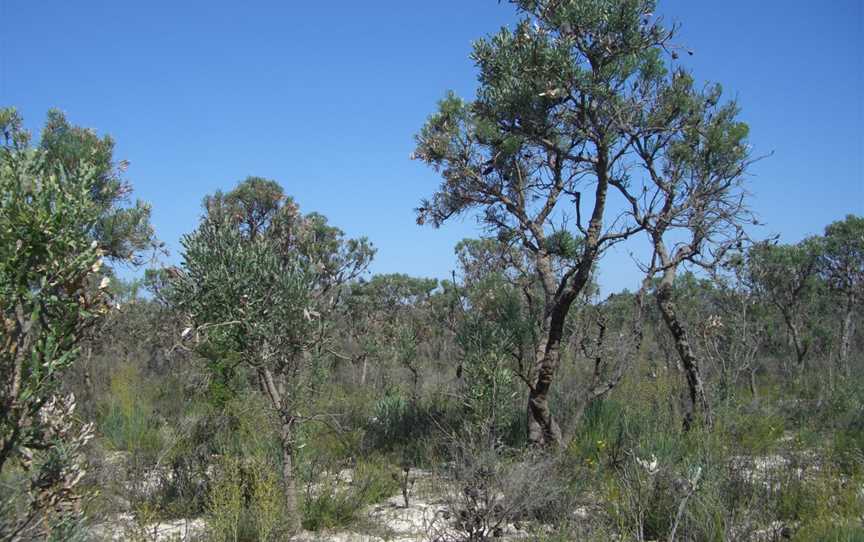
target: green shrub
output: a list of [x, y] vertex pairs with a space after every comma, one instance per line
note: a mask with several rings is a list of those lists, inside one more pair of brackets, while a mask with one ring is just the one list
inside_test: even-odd
[[306, 529], [314, 531], [325, 529], [344, 528], [358, 521], [360, 511], [368, 505], [378, 503], [397, 493], [399, 489], [398, 470], [380, 457], [358, 463], [354, 470], [350, 484], [336, 476], [311, 477], [307, 482], [302, 508], [302, 526]]
[[251, 473], [251, 484], [249, 513], [253, 520], [258, 542], [268, 542], [277, 538], [282, 530], [284, 522], [284, 492], [277, 472], [274, 466], [262, 460], [258, 459], [253, 461], [250, 467]]
[[151, 401], [151, 388], [144, 382], [135, 366], [127, 364], [120, 367], [112, 374], [108, 395], [101, 403], [98, 415], [97, 428], [114, 449], [131, 452], [136, 458], [155, 459], [163, 444], [160, 432], [160, 424], [155, 416]]
[[864, 542], [864, 527], [860, 523], [848, 522], [837, 524], [832, 520], [828, 519], [817, 523], [807, 525], [796, 532], [792, 539], [795, 542], [808, 542], [812, 541], [829, 542]]
[[217, 464], [218, 472], [210, 490], [207, 512], [208, 525], [212, 539], [221, 542], [238, 542], [244, 509], [244, 495], [246, 490], [243, 476], [241, 460], [233, 457], [225, 457]]
[[733, 425], [727, 429], [732, 440], [732, 444], [743, 454], [766, 454], [777, 447], [778, 441], [785, 431], [785, 421], [781, 416], [758, 412], [738, 416]]

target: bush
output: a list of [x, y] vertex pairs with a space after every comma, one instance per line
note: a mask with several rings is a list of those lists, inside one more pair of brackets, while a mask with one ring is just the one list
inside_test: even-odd
[[[367, 506], [383, 501], [399, 491], [398, 470], [389, 464], [382, 457], [359, 462], [351, 474], [346, 470], [336, 474], [326, 472], [318, 476], [308, 474], [306, 488], [302, 506], [302, 526], [306, 529], [314, 531], [347, 527], [359, 519], [359, 512]], [[350, 480], [345, 478], [350, 475]]]
[[142, 379], [136, 367], [130, 364], [119, 366], [111, 378], [108, 396], [102, 400], [97, 417], [97, 426], [100, 432], [109, 442], [114, 449], [131, 452], [136, 459], [154, 461], [163, 444], [160, 434], [160, 426], [150, 400], [151, 389]]

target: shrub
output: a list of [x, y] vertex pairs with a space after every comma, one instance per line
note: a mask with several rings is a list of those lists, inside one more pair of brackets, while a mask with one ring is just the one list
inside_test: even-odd
[[136, 367], [130, 364], [119, 366], [112, 376], [108, 395], [101, 403], [97, 419], [97, 428], [115, 449], [131, 452], [135, 458], [147, 461], [154, 461], [163, 444], [160, 434], [158, 418], [153, 415], [154, 411], [150, 399], [150, 389], [145, 383]]
[[302, 527], [313, 531], [346, 527], [356, 522], [359, 518], [359, 512], [365, 507], [382, 501], [399, 491], [398, 471], [380, 458], [358, 462], [349, 481], [341, 474], [334, 475], [326, 472], [321, 476], [308, 475], [302, 509]]
[[218, 465], [218, 473], [211, 488], [207, 508], [208, 524], [213, 541], [238, 542], [244, 509], [244, 495], [246, 491], [243, 475], [241, 460], [231, 457], [224, 457]]

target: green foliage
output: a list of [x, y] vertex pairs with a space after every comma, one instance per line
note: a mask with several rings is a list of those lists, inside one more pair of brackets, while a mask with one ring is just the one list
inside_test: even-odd
[[853, 300], [860, 299], [864, 285], [864, 217], [849, 215], [844, 220], [834, 222], [825, 228], [825, 234], [823, 239], [824, 249], [822, 256], [821, 266], [829, 283], [834, 289], [842, 292]]
[[56, 515], [60, 526], [76, 522], [81, 509], [74, 505], [81, 459], [80, 450], [91, 436], [89, 426], [78, 429], [73, 417], [75, 397], [58, 398], [59, 377], [75, 361], [81, 336], [107, 308], [107, 278], [99, 274], [103, 252], [93, 234], [105, 210], [93, 195], [99, 184], [99, 166], [86, 156], [79, 157], [79, 165], [70, 171], [47, 150], [29, 148], [29, 136], [21, 132], [21, 119], [13, 109], [0, 110], [0, 129], [4, 136], [0, 152], [0, 327], [0, 475], [10, 468], [21, 468], [29, 478], [22, 493], [30, 500], [24, 513], [7, 509], [6, 495], [0, 505], [4, 513], [0, 538], [16, 532], [49, 537], [58, 535], [50, 516]]
[[407, 401], [396, 389], [392, 389], [374, 404], [374, 414], [367, 425], [364, 445], [374, 451], [394, 455], [399, 458], [401, 464], [420, 467], [434, 465], [446, 455], [443, 449], [442, 435], [457, 431], [465, 422], [464, 409], [456, 407], [440, 395], [434, 395], [422, 401]]
[[320, 480], [313, 477], [308, 481], [302, 508], [303, 517], [302, 524], [305, 529], [316, 531], [327, 529], [344, 528], [359, 520], [358, 513], [368, 505], [378, 503], [389, 497], [398, 491], [398, 471], [391, 465], [379, 459], [359, 461], [353, 473], [351, 484], [347, 487], [339, 483], [338, 477], [324, 477]]
[[278, 539], [279, 532], [284, 530], [284, 523], [282, 519], [284, 498], [281, 484], [273, 464], [259, 460], [252, 462], [251, 468], [250, 495], [251, 502], [249, 512], [253, 521], [259, 542], [267, 542]]
[[[484, 429], [493, 441], [499, 439], [505, 428], [513, 422], [513, 418], [518, 415], [513, 406], [514, 399], [517, 395], [517, 378], [512, 369], [509, 356], [514, 346], [505, 326], [513, 321], [498, 313], [499, 318], [490, 319], [484, 314], [470, 314], [463, 323], [457, 339], [463, 351], [462, 374], [465, 383], [462, 395], [462, 400], [471, 424]], [[515, 308], [518, 322], [518, 300], [516, 308], [505, 299], [500, 301], [504, 308]]]
[[731, 439], [731, 444], [735, 446], [743, 453], [757, 455], [763, 455], [774, 451], [778, 445], [778, 440], [784, 435], [785, 421], [781, 416], [767, 412], [756, 411], [743, 414], [732, 412], [725, 416], [724, 423]]
[[[300, 378], [309, 360], [300, 360], [318, 336], [312, 330], [321, 324], [326, 310], [330, 310], [336, 286], [365, 269], [373, 252], [365, 240], [344, 240], [342, 232], [328, 225], [321, 215], [303, 216], [275, 182], [251, 177], [225, 196], [219, 193], [204, 200], [208, 213], [194, 233], [184, 237], [184, 272], [172, 283], [171, 298], [177, 307], [187, 312], [204, 340], [200, 350], [207, 358], [220, 390], [212, 390], [221, 397], [240, 366], [269, 371], [279, 380], [291, 386], [301, 386]], [[288, 405], [273, 405], [281, 409]]]
[[92, 201], [99, 208], [99, 216], [92, 228], [92, 234], [108, 257], [141, 264], [140, 252], [149, 248], [159, 249], [162, 245], [156, 241], [150, 221], [151, 208], [148, 204], [138, 199], [132, 206], [126, 204], [132, 187], [122, 177], [128, 164], [124, 161], [115, 164], [113, 155], [114, 141], [108, 136], [98, 137], [95, 131], [70, 124], [63, 113], [57, 110], [49, 110], [44, 128], [41, 133], [39, 148], [45, 155], [48, 161], [62, 168], [70, 176], [76, 176], [79, 171], [88, 170], [94, 177], [94, 183], [89, 190]]
[[827, 542], [860, 542], [864, 541], [864, 527], [857, 525], [851, 521], [837, 525], [835, 518], [827, 518], [817, 523], [809, 524], [805, 526], [795, 534], [792, 540], [799, 542], [804, 542], [816, 540]]
[[208, 525], [215, 540], [230, 542], [237, 542], [239, 538], [244, 507], [244, 484], [241, 460], [230, 456], [223, 459], [218, 466], [219, 471], [210, 492], [210, 497], [207, 509], [208, 517]]
[[146, 463], [154, 462], [157, 455], [162, 449], [163, 445], [158, 418], [154, 417], [154, 410], [151, 397], [153, 393], [152, 389], [141, 377], [137, 369], [131, 365], [124, 365], [117, 368], [111, 377], [110, 388], [99, 409], [98, 418], [98, 425], [100, 432], [110, 443], [114, 449], [131, 452], [136, 458]]
[[807, 356], [817, 343], [817, 338], [823, 335], [819, 320], [808, 318], [818, 306], [819, 302], [827, 300], [825, 285], [819, 279], [819, 259], [822, 252], [821, 239], [813, 237], [794, 245], [776, 245], [768, 243], [759, 243], [749, 250], [747, 264], [747, 279], [750, 286], [762, 300], [769, 304], [779, 316], [792, 342], [799, 367], [804, 364]]

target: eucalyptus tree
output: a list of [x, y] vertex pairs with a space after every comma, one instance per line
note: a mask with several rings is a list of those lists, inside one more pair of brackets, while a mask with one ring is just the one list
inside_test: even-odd
[[824, 298], [825, 286], [819, 275], [819, 266], [822, 244], [818, 237], [811, 237], [793, 245], [775, 244], [767, 241], [756, 244], [749, 249], [746, 262], [746, 279], [751, 289], [774, 310], [781, 320], [794, 352], [797, 369], [803, 370], [817, 336], [818, 323], [815, 308], [820, 298]]
[[304, 215], [275, 181], [253, 177], [245, 180], [227, 194], [217, 193], [204, 199], [205, 214], [196, 230], [183, 238], [183, 261], [181, 270], [174, 270], [168, 296], [193, 324], [184, 334], [197, 338], [198, 344], [208, 352], [209, 366], [216, 377], [230, 377], [234, 371], [247, 371], [274, 412], [281, 441], [285, 506], [295, 528], [299, 527], [293, 469], [298, 424], [316, 414], [306, 408], [313, 399], [318, 365], [327, 337], [329, 315], [339, 301], [344, 283], [355, 278], [366, 269], [375, 251], [365, 239], [346, 239], [342, 231], [328, 224], [324, 217], [314, 213]]
[[[498, 350], [509, 357], [516, 375], [526, 384], [531, 385], [534, 357], [538, 342], [538, 329], [541, 316], [543, 292], [535, 274], [530, 272], [531, 262], [526, 252], [519, 247], [491, 238], [463, 239], [455, 247], [460, 278], [460, 290], [464, 299], [458, 306], [465, 319], [480, 320], [474, 324], [485, 329], [486, 340], [494, 336], [500, 338]], [[489, 329], [493, 325], [495, 330]]]
[[[448, 94], [418, 134], [414, 156], [439, 171], [443, 180], [438, 190], [417, 208], [418, 222], [440, 226], [453, 216], [475, 212], [479, 221], [499, 239], [520, 246], [530, 257], [530, 273], [537, 275], [543, 294], [533, 379], [528, 395], [528, 439], [536, 445], [560, 444], [562, 434], [549, 406], [549, 394], [559, 366], [565, 323], [571, 306], [590, 283], [591, 274], [606, 249], [646, 228], [631, 215], [645, 215], [641, 188], [651, 189], [652, 180], [635, 173], [646, 165], [639, 142], [659, 132], [674, 140], [685, 139], [687, 126], [672, 114], [660, 114], [655, 98], [661, 97], [673, 110], [676, 99], [686, 103], [699, 97], [682, 79], [680, 70], [669, 68], [681, 50], [671, 42], [676, 28], [667, 29], [655, 15], [654, 0], [515, 0], [521, 19], [516, 25], [475, 43], [472, 57], [479, 70], [479, 86], [473, 102]], [[611, 209], [634, 209], [638, 212], [612, 214]], [[657, 121], [673, 124], [655, 126]]]
[[850, 347], [855, 331], [856, 313], [861, 314], [861, 307], [864, 300], [864, 218], [849, 214], [844, 220], [834, 222], [826, 227], [823, 239], [823, 252], [821, 256], [820, 267], [823, 275], [829, 286], [840, 298], [843, 310], [841, 319], [840, 330], [839, 361], [840, 366], [848, 375], [851, 369], [849, 362]]
[[634, 99], [645, 106], [630, 118], [629, 132], [639, 169], [648, 182], [633, 186], [631, 179], [637, 172], [628, 172], [628, 178], [612, 182], [629, 203], [631, 219], [644, 230], [650, 240], [652, 251], [651, 262], [645, 266], [648, 277], [660, 276], [655, 291], [655, 298], [665, 324], [672, 336], [687, 379], [691, 403], [683, 424], [688, 428], [699, 410], [709, 427], [713, 419], [698, 361], [685, 320], [681, 318], [674, 296], [675, 278], [681, 267], [689, 266], [714, 271], [730, 250], [740, 247], [744, 237], [743, 224], [753, 220], [744, 203], [744, 179], [751, 160], [747, 142], [748, 126], [737, 120], [738, 108], [734, 102], [722, 103], [720, 85], [710, 85], [702, 90], [695, 88], [693, 78], [679, 67], [667, 75], [664, 71], [644, 76], [634, 84]]
[[717, 375], [720, 400], [730, 398], [736, 394], [741, 376], [747, 376], [747, 382], [752, 398], [757, 400], [758, 394], [756, 375], [764, 366], [764, 360], [770, 344], [769, 335], [777, 320], [772, 317], [772, 310], [747, 282], [744, 254], [739, 251], [728, 257], [725, 263], [712, 274], [710, 281], [705, 281], [705, 285], [711, 285], [711, 306], [696, 315], [694, 328], [696, 332], [697, 342], [706, 361], [713, 365]]

